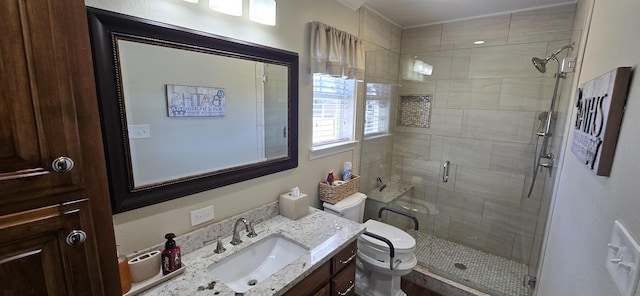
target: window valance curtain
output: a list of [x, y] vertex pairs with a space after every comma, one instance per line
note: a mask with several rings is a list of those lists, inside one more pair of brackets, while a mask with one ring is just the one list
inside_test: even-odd
[[311, 73], [317, 73], [328, 74], [332, 76], [341, 77], [345, 77], [351, 79], [363, 80], [365, 72], [365, 59], [364, 44], [358, 37], [319, 22], [311, 22], [310, 46], [311, 54]]

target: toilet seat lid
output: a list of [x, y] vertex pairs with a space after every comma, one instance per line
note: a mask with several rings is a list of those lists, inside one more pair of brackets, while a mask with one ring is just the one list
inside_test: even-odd
[[[415, 239], [404, 231], [399, 228], [371, 219], [364, 223], [367, 231], [381, 236], [391, 241], [396, 251], [412, 251], [415, 247]], [[388, 245], [383, 241], [364, 235], [359, 236], [369, 243], [388, 250]]]

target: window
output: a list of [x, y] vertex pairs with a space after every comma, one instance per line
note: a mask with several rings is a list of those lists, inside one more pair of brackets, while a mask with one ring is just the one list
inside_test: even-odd
[[366, 88], [365, 114], [364, 135], [367, 136], [373, 136], [387, 134], [389, 130], [389, 116], [390, 108], [389, 108], [391, 96], [391, 85], [385, 84], [367, 83]]
[[355, 80], [334, 77], [324, 74], [314, 73], [313, 78], [313, 147], [315, 147], [352, 141], [354, 140], [355, 86]]

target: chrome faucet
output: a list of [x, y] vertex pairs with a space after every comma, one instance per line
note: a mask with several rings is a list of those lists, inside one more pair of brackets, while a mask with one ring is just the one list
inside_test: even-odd
[[218, 235], [217, 240], [217, 245], [215, 251], [214, 249], [214, 253], [219, 254], [226, 251], [226, 248], [224, 248], [221, 238]]
[[249, 222], [244, 218], [239, 218], [235, 223], [233, 231], [233, 235], [232, 239], [230, 243], [233, 245], [237, 245], [241, 243], [242, 243], [242, 241], [239, 234], [240, 230], [238, 229], [238, 225], [239, 225], [241, 221], [245, 226], [247, 233], [247, 237], [253, 238], [252, 237], [257, 237], [257, 233], [254, 230], [252, 224]]

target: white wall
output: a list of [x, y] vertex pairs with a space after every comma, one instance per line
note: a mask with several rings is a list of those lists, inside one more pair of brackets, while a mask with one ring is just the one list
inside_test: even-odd
[[[158, 46], [144, 43], [119, 40], [118, 46], [123, 88], [127, 117], [127, 125], [150, 125], [150, 138], [129, 139], [135, 186], [140, 186], [252, 163], [263, 159], [263, 155], [258, 155], [258, 108], [256, 82], [256, 62], [172, 48]], [[168, 102], [166, 85], [173, 85], [223, 88], [225, 92], [225, 115], [213, 117], [169, 117], [167, 109]]]
[[165, 233], [170, 232], [181, 234], [191, 231], [189, 212], [210, 205], [214, 205], [216, 221], [238, 214], [276, 200], [278, 196], [294, 186], [298, 186], [313, 199], [313, 205], [320, 206], [317, 196], [318, 182], [322, 180], [328, 169], [340, 171], [344, 161], [353, 161], [356, 157], [356, 150], [349, 151], [310, 161], [308, 152], [311, 145], [311, 127], [312, 92], [308, 58], [308, 30], [307, 23], [311, 21], [320, 21], [357, 36], [360, 31], [360, 13], [352, 11], [334, 0], [277, 0], [277, 25], [273, 28], [248, 21], [247, 0], [245, 0], [245, 12], [243, 17], [236, 17], [219, 14], [207, 8], [208, 0], [196, 5], [177, 0], [85, 0], [86, 5], [94, 7], [158, 21], [269, 46], [296, 52], [300, 55], [299, 96], [299, 168], [259, 178], [127, 212], [114, 215], [114, 224], [117, 243], [121, 245], [120, 252], [126, 254], [162, 242]]
[[[637, 171], [640, 167], [640, 159], [637, 148], [640, 142], [640, 76], [636, 74], [632, 79], [625, 113], [610, 177], [598, 177], [583, 165], [570, 151], [570, 147], [565, 147], [564, 165], [561, 173], [551, 220], [547, 247], [544, 257], [537, 295], [544, 296], [567, 295], [618, 295], [618, 290], [606, 271], [604, 265], [614, 220], [619, 220], [636, 239], [640, 239], [640, 184]], [[636, 15], [640, 8], [640, 0], [582, 0], [578, 7], [588, 7], [595, 1], [579, 80], [580, 84], [593, 79], [617, 67], [624, 66], [637, 67], [640, 60], [640, 39], [637, 31], [640, 26], [640, 18]], [[570, 118], [575, 118], [575, 110], [571, 109]], [[568, 141], [573, 137], [569, 134]]]

